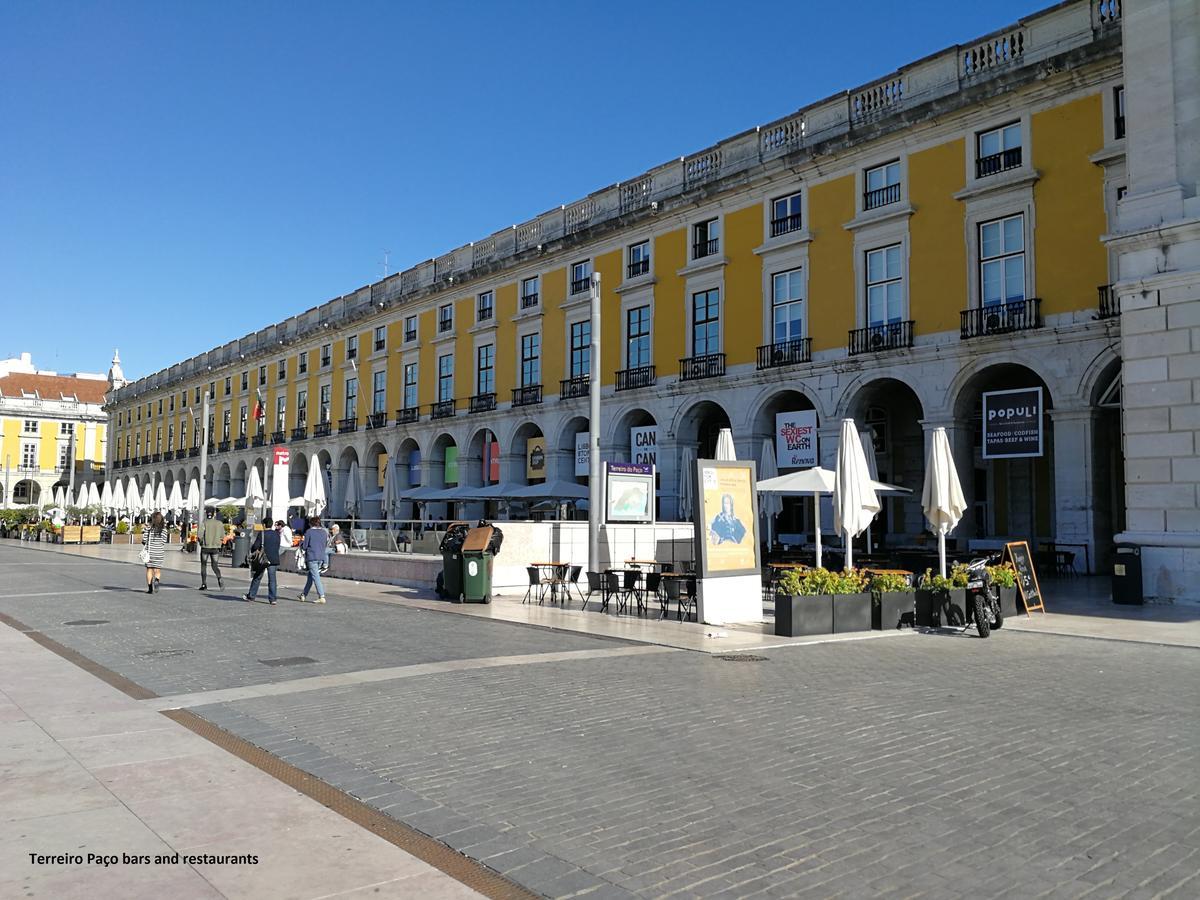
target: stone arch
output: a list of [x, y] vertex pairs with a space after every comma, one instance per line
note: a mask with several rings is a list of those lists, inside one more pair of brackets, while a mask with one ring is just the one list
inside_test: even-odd
[[217, 471], [215, 482], [213, 495], [218, 498], [223, 498], [231, 496], [231, 478], [230, 467], [228, 463], [222, 463]]
[[230, 495], [239, 498], [245, 496], [248, 482], [248, 468], [245, 460], [238, 460], [233, 469], [230, 487]]
[[602, 452], [610, 452], [615, 461], [633, 461], [636, 448], [632, 446], [630, 429], [640, 427], [658, 426], [659, 422], [653, 414], [643, 406], [630, 406], [614, 414], [612, 428], [608, 435], [603, 435], [608, 446], [602, 446]]
[[309, 468], [309, 457], [303, 452], [293, 450], [290, 454], [288, 480], [290, 498], [301, 498], [306, 484]]
[[[384, 509], [382, 499], [382, 494], [385, 488], [385, 479], [389, 457], [385, 445], [377, 439], [368, 448], [360, 463], [360, 475], [364, 499], [361, 504], [360, 518], [366, 520], [379, 520], [383, 518]], [[379, 526], [379, 522], [371, 522], [371, 527]]]
[[[694, 450], [697, 458], [712, 458], [715, 453], [717, 436], [721, 428], [732, 428], [731, 418], [721, 403], [707, 398], [698, 398], [678, 410], [671, 427], [676, 443], [682, 448], [690, 448]], [[748, 436], [734, 434], [735, 442], [745, 443]], [[739, 446], [739, 455], [746, 453], [744, 446]]]
[[570, 482], [587, 483], [587, 476], [576, 476], [575, 468], [576, 436], [581, 433], [586, 433], [590, 430], [588, 417], [583, 415], [574, 415], [567, 418], [558, 429], [554, 445], [556, 451], [555, 464], [552, 476]]
[[514, 484], [527, 484], [532, 483], [527, 470], [527, 454], [530, 440], [540, 439], [542, 451], [541, 471], [544, 478], [546, 472], [547, 456], [546, 437], [540, 425], [531, 419], [527, 419], [514, 428], [509, 439], [507, 456], [505, 462], [509, 469], [509, 477], [502, 480]]

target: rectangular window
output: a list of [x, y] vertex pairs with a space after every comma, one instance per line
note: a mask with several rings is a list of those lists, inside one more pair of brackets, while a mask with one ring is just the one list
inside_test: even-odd
[[491, 394], [495, 392], [495, 380], [494, 373], [495, 351], [494, 345], [488, 344], [477, 347], [477, 364], [476, 395]]
[[570, 377], [574, 378], [590, 376], [591, 323], [588, 319], [578, 322], [572, 323], [570, 327]]
[[863, 209], [868, 210], [884, 206], [899, 201], [901, 196], [900, 179], [900, 162], [896, 160], [865, 170], [864, 177]]
[[330, 422], [331, 410], [331, 385], [325, 384], [320, 386], [319, 391], [319, 423], [323, 424]]
[[284, 381], [286, 378], [286, 360], [282, 359], [278, 361], [277, 368], [277, 381]]
[[373, 373], [372, 414], [386, 413], [386, 370], [381, 370]]
[[491, 321], [494, 314], [494, 295], [492, 291], [487, 291], [479, 294], [477, 298], [477, 322]]
[[522, 279], [521, 284], [520, 303], [521, 309], [526, 309], [538, 305], [539, 301], [539, 276], [533, 276]]
[[281, 394], [277, 397], [276, 406], [275, 430], [281, 432], [285, 430], [286, 412], [286, 396]]
[[540, 361], [540, 334], [536, 333], [521, 336], [521, 379], [520, 386], [525, 387], [539, 385], [541, 376]]
[[308, 351], [298, 354], [298, 364], [297, 368], [299, 374], [306, 374], [308, 370]]
[[447, 333], [453, 330], [454, 324], [454, 308], [452, 302], [439, 307], [438, 316], [438, 329], [439, 333]]
[[22, 468], [29, 469], [33, 469], [38, 467], [38, 444], [34, 442], [23, 442], [21, 446], [22, 455], [21, 456], [21, 461]]
[[571, 269], [570, 291], [571, 295], [575, 295], [587, 292], [590, 285], [592, 270], [592, 264], [590, 260], [586, 260], [572, 264]]
[[163, 401], [160, 397], [157, 402], [158, 406], [157, 412], [160, 417], [163, 413]]
[[332, 345], [327, 343], [322, 345], [320, 353], [321, 353], [320, 362], [322, 368], [329, 367], [331, 364], [331, 351]]
[[241, 375], [240, 380], [240, 390], [244, 391], [248, 390], [248, 372], [244, 371]]
[[180, 399], [180, 404], [181, 408], [186, 408], [188, 404], [188, 394], [186, 389], [181, 392]]
[[411, 363], [404, 366], [403, 403], [403, 408], [408, 409], [412, 409], [417, 406], [418, 396], [418, 363]]
[[175, 397], [172, 393], [168, 399], [168, 412], [174, 412], [175, 408]]
[[378, 326], [374, 328], [373, 337], [373, 348], [376, 353], [384, 350], [386, 346], [386, 326]]
[[413, 315], [405, 318], [404, 335], [404, 342], [409, 343], [416, 341], [417, 337], [417, 316]]
[[140, 432], [135, 435], [135, 457], [141, 457], [141, 436]]
[[224, 380], [224, 392], [225, 396], [231, 395], [232, 389], [232, 380], [230, 376], [226, 376]]
[[347, 378], [345, 382], [344, 407], [343, 414], [344, 418], [353, 418], [357, 416], [358, 378]]
[[650, 309], [648, 305], [628, 310], [627, 315], [626, 350], [626, 366], [631, 369], [651, 365], [651, 320]]
[[169, 450], [174, 447], [174, 425], [170, 424], [168, 427], [167, 436], [167, 449]]
[[1013, 123], [977, 134], [977, 143], [976, 177], [981, 178], [1011, 169], [1019, 167], [1022, 161], [1022, 138], [1020, 123]]
[[[201, 389], [198, 385], [194, 390], [194, 397], [193, 404], [201, 404]], [[211, 384], [210, 386], [210, 397], [211, 395]]]
[[227, 442], [230, 438], [231, 414], [231, 409], [225, 409], [223, 412], [222, 427], [222, 440]]
[[188, 418], [183, 418], [180, 422], [180, 431], [178, 449], [183, 450], [187, 445]]
[[162, 430], [160, 425], [155, 428], [155, 439], [154, 448], [156, 454], [162, 451]]
[[24, 420], [23, 425], [23, 432], [27, 434], [34, 434], [38, 433], [38, 424], [37, 420]]
[[717, 288], [693, 294], [692, 307], [692, 346], [693, 356], [702, 356], [720, 352], [720, 316], [719, 292]]
[[446, 354], [439, 357], [438, 362], [438, 402], [453, 401], [454, 354]]
[[297, 427], [304, 427], [307, 423], [307, 389], [300, 389], [297, 393], [296, 418], [296, 423]]
[[903, 281], [901, 263], [901, 244], [866, 252], [866, 285], [868, 326], [875, 326], [903, 321]]
[[241, 404], [239, 412], [239, 436], [242, 437], [246, 436], [247, 432], [248, 416], [248, 406], [245, 404]]
[[772, 339], [774, 343], [782, 343], [802, 338], [804, 313], [803, 302], [803, 286], [802, 269], [799, 268], [774, 274], [772, 278], [772, 318], [773, 326]]
[[346, 338], [346, 351], [347, 359], [353, 360], [357, 358], [358, 352], [358, 335], [351, 335]]
[[211, 444], [214, 440], [215, 430], [215, 414], [210, 414], [208, 418], [206, 438], [207, 442]]
[[61, 471], [67, 468], [70, 448], [69, 444], [64, 444], [59, 447], [58, 463], [58, 467]]
[[642, 241], [628, 246], [628, 259], [627, 278], [632, 279], [648, 274], [650, 270], [650, 241]]
[[783, 197], [777, 198], [772, 201], [770, 232], [772, 237], [799, 230], [802, 226], [801, 209], [801, 194], [797, 192]]
[[1121, 139], [1125, 137], [1125, 93], [1123, 85], [1113, 88], [1114, 130], [1114, 139]]
[[60, 435], [70, 435], [74, 433], [74, 423], [68, 422], [62, 422], [60, 425]]
[[1023, 214], [979, 224], [979, 280], [981, 304], [987, 306], [1010, 302], [1019, 302], [1025, 300], [1025, 267]]
[[720, 247], [719, 236], [719, 220], [715, 218], [693, 225], [693, 259], [700, 259], [717, 253]]
[[267, 367], [265, 364], [258, 367], [258, 385], [267, 385]]

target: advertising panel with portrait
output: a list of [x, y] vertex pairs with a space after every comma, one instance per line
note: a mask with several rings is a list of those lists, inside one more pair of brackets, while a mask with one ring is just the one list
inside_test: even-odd
[[759, 551], [756, 480], [755, 464], [751, 461], [727, 461], [699, 460], [696, 469], [698, 508], [697, 539], [700, 555], [702, 577], [755, 574], [759, 571]]

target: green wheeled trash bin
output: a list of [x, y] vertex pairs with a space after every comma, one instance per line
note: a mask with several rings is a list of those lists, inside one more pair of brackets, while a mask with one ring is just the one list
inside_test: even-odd
[[462, 549], [463, 543], [470, 529], [469, 523], [458, 521], [449, 525], [440, 545], [440, 550], [443, 557], [443, 570], [437, 580], [435, 590], [440, 598], [460, 603], [462, 592]]
[[492, 581], [494, 561], [503, 539], [503, 535], [499, 528], [481, 522], [468, 533], [463, 545], [463, 590], [462, 599], [466, 602], [479, 602], [487, 604], [491, 602]]

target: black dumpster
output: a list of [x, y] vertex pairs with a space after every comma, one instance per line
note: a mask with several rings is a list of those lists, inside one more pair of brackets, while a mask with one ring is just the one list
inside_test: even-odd
[[449, 599], [458, 602], [462, 593], [462, 545], [470, 529], [469, 523], [459, 521], [450, 523], [439, 547], [443, 557], [443, 570], [435, 587], [436, 593], [443, 599]]
[[1117, 543], [1114, 548], [1112, 587], [1112, 598], [1114, 603], [1126, 605], [1140, 605], [1144, 603], [1142, 572], [1141, 546], [1130, 543]]

